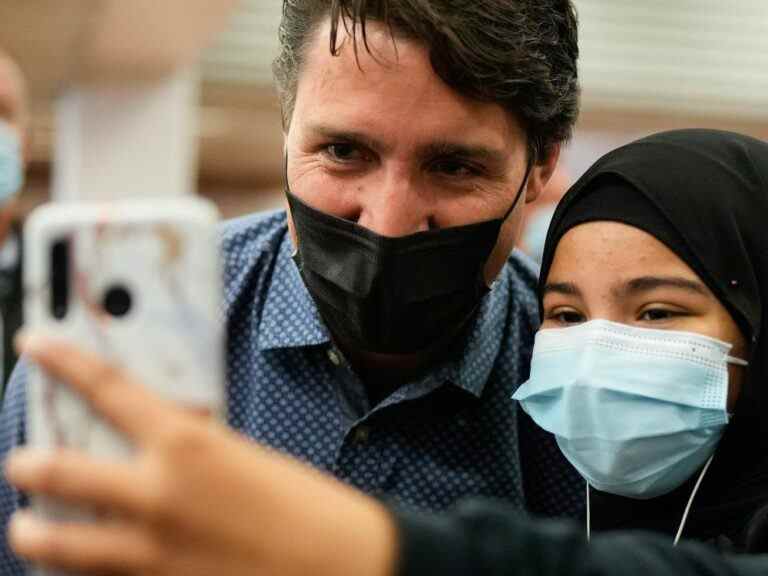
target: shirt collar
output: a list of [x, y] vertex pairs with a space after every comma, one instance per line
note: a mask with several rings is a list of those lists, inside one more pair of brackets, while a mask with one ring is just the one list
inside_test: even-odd
[[330, 334], [325, 326], [292, 258], [294, 249], [290, 236], [286, 233], [281, 242], [272, 277], [260, 316], [255, 316], [254, 321], [256, 325], [258, 337], [257, 343], [259, 350], [305, 347], [321, 345], [330, 343]]
[[[324, 324], [292, 258], [293, 245], [287, 233], [282, 241], [260, 319], [256, 318], [258, 330], [258, 346], [260, 350], [328, 345], [331, 341], [330, 333]], [[490, 293], [483, 300], [459, 354], [433, 368], [423, 380], [435, 383], [450, 383], [478, 397], [481, 396], [503, 342], [511, 289], [511, 270], [504, 266]]]
[[471, 327], [465, 337], [462, 353], [439, 366], [435, 372], [435, 377], [454, 385], [477, 397], [481, 396], [495, 364], [505, 335], [505, 328], [511, 294], [511, 270], [506, 266], [502, 270], [491, 291], [483, 300]]

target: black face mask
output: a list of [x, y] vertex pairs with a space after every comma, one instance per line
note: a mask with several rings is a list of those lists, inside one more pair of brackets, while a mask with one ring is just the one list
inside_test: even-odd
[[517, 204], [525, 187], [531, 166], [529, 162], [524, 179], [510, 208], [502, 218], [462, 226], [431, 230], [401, 237], [383, 237], [357, 224], [314, 209], [291, 193], [286, 180], [286, 192], [298, 241], [298, 249], [294, 257], [303, 279], [318, 308], [320, 314], [334, 336], [355, 350], [387, 354], [404, 354], [422, 351], [451, 336], [471, 317], [489, 290], [484, 279], [484, 267], [495, 245], [502, 225]]

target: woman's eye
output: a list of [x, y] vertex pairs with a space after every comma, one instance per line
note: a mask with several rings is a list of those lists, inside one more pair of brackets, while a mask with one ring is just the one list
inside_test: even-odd
[[547, 318], [559, 324], [564, 325], [578, 324], [584, 322], [585, 320], [584, 316], [579, 312], [568, 310], [563, 311], [555, 311], [547, 315]]
[[644, 310], [640, 316], [640, 321], [649, 321], [649, 322], [666, 320], [683, 315], [682, 313], [677, 311], [666, 309], [657, 308], [653, 309]]

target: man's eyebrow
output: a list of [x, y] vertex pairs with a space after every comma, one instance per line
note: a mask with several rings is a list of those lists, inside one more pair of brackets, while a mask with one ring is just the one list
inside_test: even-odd
[[673, 288], [686, 291], [700, 295], [708, 296], [709, 292], [705, 285], [699, 281], [693, 280], [687, 278], [672, 276], [644, 276], [642, 277], [634, 278], [615, 290], [620, 296], [626, 296], [635, 295], [661, 288]]
[[553, 293], [572, 296], [581, 296], [581, 292], [575, 284], [568, 282], [554, 282], [545, 284], [542, 291], [542, 298], [548, 294]]
[[315, 124], [308, 126], [308, 131], [313, 134], [332, 141], [360, 144], [372, 150], [377, 151], [387, 150], [387, 146], [382, 142], [362, 132], [337, 128], [324, 124]]
[[419, 155], [424, 158], [445, 157], [450, 156], [471, 159], [499, 164], [506, 162], [509, 154], [507, 151], [481, 145], [471, 145], [453, 141], [442, 140], [429, 143], [419, 148]]

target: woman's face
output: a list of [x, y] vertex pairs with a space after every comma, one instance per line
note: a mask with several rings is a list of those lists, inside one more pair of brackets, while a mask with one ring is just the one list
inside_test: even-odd
[[[746, 343], [739, 329], [728, 312], [692, 269], [660, 241], [640, 229], [616, 222], [600, 221], [578, 225], [567, 232], [559, 241], [549, 273], [544, 291], [542, 328], [561, 328], [596, 319], [603, 319], [638, 327], [693, 332], [734, 344], [730, 355], [744, 358]], [[744, 377], [744, 368], [730, 364], [728, 410], [733, 411]]]

